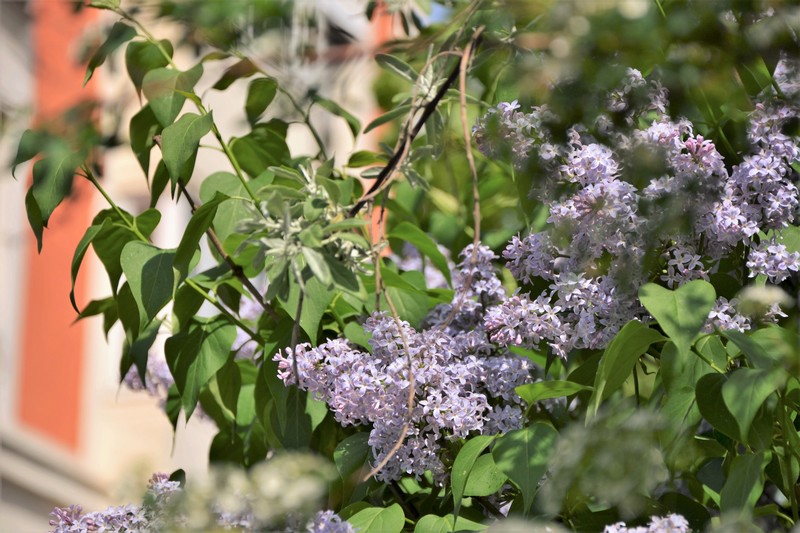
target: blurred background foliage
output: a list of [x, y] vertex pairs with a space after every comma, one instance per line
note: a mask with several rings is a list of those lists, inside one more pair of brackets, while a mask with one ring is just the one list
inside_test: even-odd
[[[605, 106], [605, 95], [620, 83], [628, 67], [639, 69], [646, 77], [658, 79], [669, 92], [670, 115], [689, 118], [703, 136], [714, 139], [730, 168], [749, 147], [744, 131], [745, 114], [753, 108], [753, 98], [769, 86], [781, 52], [790, 56], [799, 52], [800, 7], [788, 0], [476, 0], [420, 1], [363, 2], [368, 16], [382, 6], [398, 19], [407, 36], [385, 44], [381, 52], [394, 56], [419, 73], [433, 54], [466, 42], [465, 28], [486, 27], [468, 82], [470, 125], [493, 104], [518, 99], [523, 109], [546, 103], [553, 112], [554, 123], [549, 125], [557, 140], [564, 139], [568, 128], [576, 124], [592, 125]], [[391, 213], [389, 228], [404, 221], [414, 223], [455, 253], [472, 241], [471, 188], [460, 123], [458, 97], [455, 83], [413, 145], [408, 164], [401, 169], [407, 179], [396, 185], [387, 205]], [[245, 57], [257, 40], [276, 33], [286, 36], [293, 27], [293, 17], [314, 3], [305, 1], [261, 0], [224, 1], [136, 0], [125, 5], [132, 15], [178, 22], [178, 45], [192, 47], [199, 55], [217, 49]], [[501, 248], [513, 234], [543, 227], [547, 214], [529, 192], [544, 176], [533, 166], [515, 174], [508, 161], [490, 160], [476, 153], [480, 180], [483, 241], [494, 249]], [[397, 75], [397, 69], [387, 68], [377, 76], [372, 86], [379, 108], [402, 120], [400, 108], [408, 103], [417, 79]], [[641, 187], [658, 169], [652, 161], [641, 160], [623, 178]], [[394, 145], [402, 126], [401, 120], [386, 121], [389, 125], [379, 130], [385, 151]], [[457, 60], [446, 57], [436, 60], [430, 68], [434, 80], [442, 81]], [[331, 42], [353, 38], [344, 30], [331, 25], [325, 29]], [[311, 15], [304, 23], [313, 28], [317, 23]], [[312, 94], [299, 95], [302, 105]], [[763, 20], [764, 13], [780, 14]]]

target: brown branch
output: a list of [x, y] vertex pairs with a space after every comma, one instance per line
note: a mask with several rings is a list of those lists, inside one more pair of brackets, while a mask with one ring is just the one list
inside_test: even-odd
[[[381, 192], [390, 181], [390, 177], [402, 161], [410, 148], [411, 144], [421, 130], [425, 123], [435, 111], [441, 100], [458, 77], [460, 72], [460, 62], [452, 70], [433, 98], [422, 107], [422, 113], [412, 129], [401, 139], [393, 155], [385, 167], [381, 170], [372, 186], [353, 207], [349, 213], [350, 217], [355, 216], [367, 202]], [[479, 32], [472, 37], [471, 43], [475, 42], [479, 36]]]

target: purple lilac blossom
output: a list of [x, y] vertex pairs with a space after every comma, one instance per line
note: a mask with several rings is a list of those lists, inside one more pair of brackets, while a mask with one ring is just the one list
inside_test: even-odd
[[[747, 264], [750, 276], [765, 275], [771, 283], [779, 283], [800, 270], [800, 254], [771, 239], [753, 242], [760, 230], [778, 232], [796, 222], [799, 202], [796, 175], [790, 165], [799, 157], [798, 140], [783, 133], [783, 125], [799, 116], [798, 109], [787, 103], [766, 99], [751, 112], [748, 135], [754, 150], [729, 172], [713, 142], [694, 132], [692, 123], [685, 119], [674, 120], [667, 116], [666, 92], [659, 83], [646, 80], [638, 71], [630, 70], [621, 87], [609, 96], [609, 110], [624, 113], [633, 131], [606, 131], [615, 145], [604, 145], [579, 126], [569, 130], [567, 145], [552, 148], [555, 155], [549, 167], [563, 193], [559, 198], [541, 198], [549, 209], [548, 230], [512, 238], [502, 255], [513, 276], [525, 285], [539, 279], [551, 282], [548, 291], [528, 294], [524, 287], [484, 311], [484, 325], [491, 341], [501, 346], [519, 345], [537, 349], [548, 347], [561, 358], [579, 348], [603, 349], [623, 324], [632, 319], [651, 320], [637, 299], [638, 287], [653, 278], [643, 267], [648, 250], [658, 249], [662, 259], [655, 277], [671, 289], [720, 272], [721, 260], [742, 244], [750, 249]], [[532, 134], [523, 142], [516, 139], [529, 130], [511, 127], [526, 116], [515, 102], [492, 109], [475, 127], [476, 142], [485, 154], [496, 155], [503, 151], [488, 141], [488, 128], [499, 116], [502, 142], [518, 142], [528, 154], [552, 140], [531, 126]], [[640, 189], [620, 178], [632, 150], [646, 150], [664, 159], [665, 172]], [[706, 332], [716, 328], [743, 331], [752, 327], [749, 317], [738, 314], [734, 304], [720, 297], [709, 315]], [[642, 210], [642, 206], [658, 206], [667, 201], [671, 215], [689, 222], [688, 231], [668, 222], [657, 209]], [[770, 320], [782, 316], [778, 306], [765, 319]], [[533, 110], [539, 116], [549, 112], [544, 107]], [[606, 129], [613, 128], [611, 120], [601, 121]]]
[[306, 525], [306, 529], [307, 533], [355, 533], [356, 530], [349, 523], [344, 521], [336, 514], [330, 510], [325, 511], [319, 511]]
[[[375, 464], [381, 462], [400, 439], [406, 420], [410, 423], [401, 445], [376, 477], [388, 482], [404, 475], [422, 476], [428, 470], [442, 483], [447, 475], [443, 454], [448, 453], [447, 442], [479, 434], [494, 434], [520, 428], [523, 422], [523, 402], [514, 391], [515, 387], [531, 381], [531, 362], [504, 350], [496, 351], [482, 327], [484, 306], [502, 301], [506, 294], [491, 263], [496, 257], [488, 248], [468, 246], [461, 254], [462, 261], [454, 275], [455, 295], [451, 304], [435, 308], [420, 331], [383, 313], [374, 313], [363, 326], [370, 336], [371, 353], [362, 351], [342, 339], [332, 339], [316, 347], [304, 344], [275, 356], [279, 369], [279, 377], [288, 385], [294, 383], [294, 358], [300, 379], [300, 387], [327, 403], [337, 421], [344, 425], [372, 425], [369, 441]], [[408, 403], [412, 374], [414, 383], [413, 407], [410, 413]]]
[[148, 489], [146, 499], [147, 505], [141, 506], [130, 504], [119, 506], [113, 506], [98, 512], [83, 513], [81, 506], [73, 505], [63, 508], [55, 508], [51, 514], [54, 518], [48, 524], [53, 527], [52, 532], [56, 533], [118, 531], [159, 531], [164, 508], [171, 497], [177, 492], [181, 490], [178, 482], [168, 480], [167, 474], [161, 473], [154, 473], [148, 483]]

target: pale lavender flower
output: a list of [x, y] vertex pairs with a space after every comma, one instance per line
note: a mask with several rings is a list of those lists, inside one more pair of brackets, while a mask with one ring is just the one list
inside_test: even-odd
[[318, 513], [306, 524], [306, 529], [307, 533], [355, 533], [356, 530], [349, 523], [344, 521], [336, 514], [330, 510], [316, 512]]
[[739, 313], [736, 308], [739, 301], [735, 298], [729, 301], [724, 297], [719, 297], [716, 301], [712, 309], [709, 314], [703, 329], [704, 333], [711, 333], [716, 329], [723, 331], [732, 330], [743, 332], [751, 329], [752, 324], [750, 318], [745, 315]]
[[148, 354], [148, 357], [144, 379], [144, 385], [136, 365], [132, 365], [129, 369], [123, 380], [124, 385], [133, 391], [146, 391], [149, 395], [164, 399], [166, 398], [169, 388], [174, 384], [174, 379], [170, 371], [162, 351], [153, 351]]
[[150, 525], [143, 508], [135, 505], [128, 504], [123, 506], [112, 506], [102, 511], [83, 514], [80, 506], [71, 506], [67, 508], [57, 508], [50, 514], [55, 517], [49, 523], [53, 528], [51, 533], [75, 533], [117, 531], [151, 531]]
[[749, 277], [754, 277], [758, 275], [765, 275], [772, 282], [778, 284], [800, 269], [800, 253], [796, 252], [789, 252], [784, 244], [779, 243], [774, 240], [764, 241], [751, 248], [746, 265], [750, 271]]

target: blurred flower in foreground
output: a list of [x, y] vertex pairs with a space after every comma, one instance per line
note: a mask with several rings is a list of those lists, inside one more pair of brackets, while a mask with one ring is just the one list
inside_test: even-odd
[[642, 410], [633, 412], [602, 412], [586, 426], [581, 422], [571, 425], [563, 431], [557, 447], [559, 451], [552, 463], [550, 477], [542, 487], [542, 499], [544, 511], [558, 515], [564, 501], [593, 503], [617, 507], [622, 517], [633, 517], [643, 510], [645, 498], [653, 492], [659, 484], [665, 481], [668, 473], [658, 444], [658, 432], [661, 428], [661, 422], [656, 414]]
[[256, 465], [248, 471], [233, 466], [212, 468], [209, 477], [203, 482], [189, 483], [183, 490], [178, 481], [171, 481], [166, 474], [154, 474], [148, 485], [148, 490], [141, 506], [130, 504], [84, 514], [80, 505], [54, 509], [52, 513], [52, 533], [115, 531], [155, 532], [160, 531], [210, 531], [236, 529], [243, 531], [281, 530], [338, 533], [352, 533], [352, 527], [331, 511], [318, 511], [330, 483], [336, 476], [335, 470], [329, 462], [319, 456], [303, 453], [282, 453], [265, 462]]

